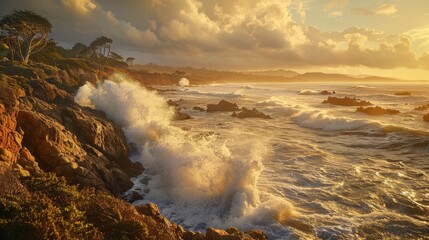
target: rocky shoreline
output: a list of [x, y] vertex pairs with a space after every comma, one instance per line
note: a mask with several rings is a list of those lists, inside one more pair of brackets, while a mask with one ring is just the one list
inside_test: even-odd
[[[120, 198], [132, 185], [131, 178], [141, 173], [144, 169], [140, 163], [133, 163], [128, 159], [132, 152], [127, 143], [121, 128], [110, 121], [104, 113], [90, 108], [80, 106], [74, 102], [73, 95], [76, 90], [87, 81], [94, 83], [114, 73], [116, 69], [108, 68], [96, 71], [74, 67], [70, 64], [60, 67], [34, 63], [24, 65], [7, 63], [0, 63], [0, 172], [2, 176], [10, 175], [18, 184], [28, 178], [34, 179], [43, 178], [52, 173], [65, 179], [69, 185], [78, 185], [79, 189], [90, 188], [95, 189], [96, 193]], [[149, 236], [159, 239], [267, 239], [266, 235], [260, 231], [241, 232], [232, 227], [225, 231], [211, 228], [207, 229], [205, 234], [185, 230], [180, 226], [171, 222], [160, 214], [159, 210], [155, 204], [148, 204], [141, 206], [133, 206], [123, 200], [116, 201], [141, 215], [136, 221], [147, 225]], [[9, 193], [1, 192], [0, 198], [4, 197]], [[130, 71], [131, 76], [139, 73]], [[136, 76], [138, 80], [146, 77]], [[136, 235], [135, 239], [144, 239]], [[125, 68], [117, 71], [126, 72]], [[0, 208], [7, 206], [0, 203]]]

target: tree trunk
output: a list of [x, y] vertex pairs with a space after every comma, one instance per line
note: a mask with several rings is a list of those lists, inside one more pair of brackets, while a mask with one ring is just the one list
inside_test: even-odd
[[29, 58], [30, 54], [30, 52], [31, 42], [29, 42], [25, 44], [24, 47], [24, 51], [22, 55], [22, 59], [21, 59], [23, 63], [28, 63]]

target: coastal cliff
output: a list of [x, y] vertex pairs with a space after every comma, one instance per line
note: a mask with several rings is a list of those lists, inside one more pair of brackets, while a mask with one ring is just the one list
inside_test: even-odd
[[[186, 231], [180, 226], [173, 223], [161, 215], [155, 203], [138, 206], [134, 206], [120, 199], [124, 193], [132, 187], [131, 178], [140, 174], [144, 169], [140, 163], [134, 163], [129, 160], [131, 153], [121, 128], [109, 120], [103, 112], [79, 105], [74, 102], [73, 93], [87, 81], [94, 83], [113, 74], [115, 70], [124, 72], [128, 70], [107, 68], [95, 70], [79, 66], [78, 62], [70, 60], [66, 63], [60, 63], [58, 67], [36, 63], [24, 64], [0, 63], [0, 173], [3, 185], [10, 183], [0, 194], [0, 219], [7, 224], [0, 227], [0, 232], [14, 239], [13, 225], [17, 221], [23, 225], [24, 219], [12, 219], [7, 213], [14, 210], [17, 205], [28, 204], [43, 195], [43, 200], [38, 202], [46, 202], [56, 211], [62, 212], [62, 205], [66, 204], [68, 208], [76, 208], [82, 215], [81, 221], [91, 225], [93, 235], [85, 237], [76, 233], [69, 234], [87, 239], [116, 239], [107, 236], [119, 226], [105, 228], [87, 214], [89, 205], [106, 209], [108, 205], [115, 204], [118, 209], [105, 210], [116, 212], [121, 216], [127, 213], [125, 217], [118, 217], [116, 223], [132, 227], [134, 234], [130, 239], [147, 239], [151, 237], [157, 239], [266, 239], [265, 234], [259, 231], [241, 232], [231, 227], [227, 231], [209, 228], [205, 234]], [[68, 201], [57, 201], [62, 194], [52, 195], [52, 188], [50, 184], [61, 185], [62, 192], [72, 192], [73, 198], [65, 197]], [[129, 70], [129, 74], [134, 75], [143, 82], [147, 80], [147, 76], [138, 76], [138, 72]], [[49, 236], [55, 229], [50, 232], [46, 228], [43, 237]], [[12, 198], [19, 195], [25, 196], [25, 201], [20, 198]], [[40, 187], [39, 182], [46, 184], [46, 188]], [[53, 224], [57, 224], [56, 218], [52, 218]], [[96, 199], [104, 199], [104, 202], [97, 202]], [[82, 197], [81, 204], [75, 203]], [[107, 217], [102, 215], [96, 215], [100, 218]], [[37, 226], [30, 225], [37, 230]], [[64, 237], [60, 233], [57, 237]], [[87, 193], [91, 188], [93, 192]], [[36, 207], [31, 211], [37, 211]]]

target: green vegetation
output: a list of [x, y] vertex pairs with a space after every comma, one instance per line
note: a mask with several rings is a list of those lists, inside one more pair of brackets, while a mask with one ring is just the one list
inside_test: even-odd
[[0, 184], [1, 189], [0, 196], [0, 236], [4, 239], [148, 239], [148, 230], [143, 218], [131, 205], [113, 197], [102, 193], [97, 193], [92, 189], [78, 190], [77, 186], [69, 186], [64, 178], [49, 174], [44, 177], [33, 178], [17, 178], [11, 171], [1, 175]]
[[27, 63], [31, 55], [41, 50], [48, 43], [47, 36], [51, 31], [52, 27], [51, 23], [45, 18], [31, 11], [25, 10], [14, 10], [9, 14], [0, 19], [0, 28], [5, 31], [3, 38], [10, 50], [11, 59], [13, 62], [15, 55], [18, 56], [20, 62]]

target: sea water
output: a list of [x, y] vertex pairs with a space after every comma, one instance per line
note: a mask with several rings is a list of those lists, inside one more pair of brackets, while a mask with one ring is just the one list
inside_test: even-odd
[[[422, 116], [429, 111], [415, 111], [415, 107], [429, 103], [429, 84], [421, 83], [267, 83], [216, 84], [197, 86], [158, 86], [159, 92], [148, 90], [124, 76], [116, 75], [111, 79], [94, 86], [88, 83], [81, 88], [75, 97], [78, 103], [105, 111], [108, 117], [122, 127], [129, 143], [135, 151], [130, 160], [142, 162], [146, 169], [134, 182], [133, 190], [145, 195], [145, 200], [135, 203], [156, 202], [165, 216], [189, 229], [201, 231], [208, 227], [226, 228], [233, 225], [242, 230], [262, 229], [273, 239], [425, 239], [429, 234], [429, 124], [424, 122]], [[401, 110], [399, 115], [372, 116], [357, 112], [355, 107], [335, 106], [321, 103], [328, 97], [319, 93], [324, 90], [335, 91], [337, 97], [356, 97], [382, 107]], [[205, 107], [222, 99], [236, 103], [241, 107], [255, 108], [270, 115], [273, 119], [239, 119], [231, 117], [231, 112], [202, 112], [191, 109], [195, 106]], [[193, 119], [173, 122], [174, 109], [165, 103], [170, 99], [177, 102], [181, 111], [190, 115]], [[394, 92], [411, 91], [411, 96], [396, 96]]]

